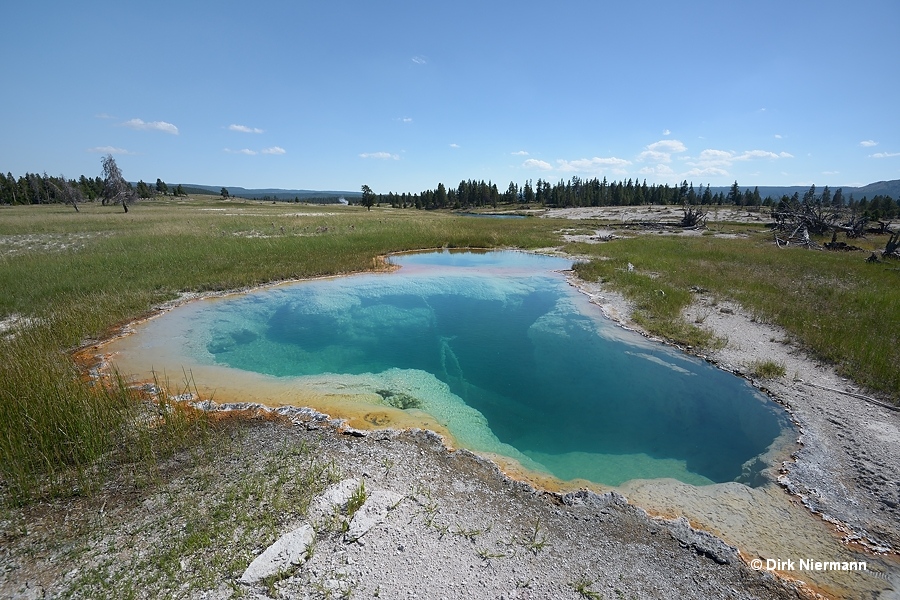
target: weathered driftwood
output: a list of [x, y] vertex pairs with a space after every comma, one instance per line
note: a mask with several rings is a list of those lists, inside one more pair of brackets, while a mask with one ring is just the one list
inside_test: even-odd
[[886, 243], [885, 249], [882, 252], [882, 257], [896, 259], [900, 259], [900, 232], [891, 232], [890, 236]]
[[683, 207], [683, 216], [679, 224], [683, 228], [698, 229], [706, 227], [707, 213], [698, 207], [685, 205]]
[[824, 248], [831, 251], [842, 251], [846, 252], [853, 251], [862, 251], [863, 249], [857, 246], [847, 244], [846, 242], [837, 241], [837, 230], [834, 230], [832, 234], [832, 238], [830, 242], [824, 244]]
[[889, 221], [884, 221], [878, 220], [878, 227], [871, 227], [866, 229], [866, 233], [879, 234], [890, 234], [892, 230], [890, 228], [893, 222]]
[[774, 233], [774, 238], [778, 247], [785, 247], [793, 245], [813, 249], [818, 249], [822, 247], [811, 239], [807, 228], [801, 224], [796, 227], [789, 235], [779, 235], [779, 231], [777, 228]]
[[[833, 240], [824, 246], [829, 249], [840, 250], [857, 249], [836, 240], [837, 233], [844, 233], [848, 239], [865, 237], [867, 218], [854, 212], [843, 211], [838, 208], [830, 207], [817, 203], [805, 202], [781, 207], [772, 211], [776, 243], [780, 246], [793, 244], [813, 248], [822, 247], [810, 240], [809, 235], [823, 235], [831, 231]], [[791, 231], [789, 235], [784, 234]]]

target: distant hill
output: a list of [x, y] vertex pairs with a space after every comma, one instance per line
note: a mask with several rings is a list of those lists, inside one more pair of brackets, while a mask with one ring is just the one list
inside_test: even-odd
[[[846, 200], [852, 193], [856, 200], [860, 200], [864, 197], [870, 199], [876, 195], [890, 196], [895, 199], [900, 198], [900, 180], [891, 180], [872, 183], [862, 187], [838, 186], [828, 186], [832, 193], [840, 187]], [[771, 197], [777, 201], [784, 195], [791, 196], [797, 192], [801, 197], [809, 190], [809, 186], [790, 186], [786, 187], [774, 186], [759, 186], [759, 193], [762, 198]], [[721, 192], [727, 196], [731, 186], [726, 187], [711, 187], [710, 191], [714, 194]], [[824, 185], [816, 184], [817, 194], [821, 194]], [[755, 186], [744, 186], [739, 183], [742, 191], [748, 189], [753, 190]], [[700, 193], [700, 188], [694, 188]]]
[[256, 189], [250, 189], [234, 186], [213, 186], [197, 184], [181, 184], [185, 190], [192, 189], [201, 190], [201, 193], [209, 193], [218, 195], [221, 191], [222, 187], [226, 188], [231, 196], [252, 199], [293, 200], [297, 198], [303, 201], [314, 199], [332, 199], [336, 202], [339, 198], [343, 197], [348, 199], [361, 197], [361, 192], [336, 191], [297, 190], [272, 188]]
[[859, 198], [864, 195], [870, 198], [876, 195], [890, 196], [895, 199], [900, 199], [900, 180], [892, 180], [873, 183], [856, 189], [854, 192], [855, 197]]

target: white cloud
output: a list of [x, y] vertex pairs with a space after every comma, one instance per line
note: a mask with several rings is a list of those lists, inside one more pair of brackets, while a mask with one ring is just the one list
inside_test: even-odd
[[399, 160], [399, 156], [397, 155], [386, 152], [376, 152], [372, 153], [363, 153], [359, 154], [360, 157], [366, 159], [374, 159], [389, 160], [387, 159]]
[[793, 155], [786, 152], [782, 152], [777, 154], [773, 152], [760, 150], [753, 150], [751, 151], [746, 151], [743, 153], [734, 157], [734, 160], [768, 159], [793, 158]]
[[113, 116], [106, 113], [100, 113], [96, 115], [95, 114], [95, 118], [102, 119], [109, 119], [118, 120], [118, 117]]
[[893, 157], [900, 156], [900, 152], [882, 152], [880, 153], [876, 153], [868, 156], [871, 158], [889, 158]]
[[699, 156], [699, 160], [704, 161], [730, 161], [733, 157], [733, 153], [727, 151], [712, 149], [704, 149]]
[[269, 148], [262, 150], [262, 154], [275, 155], [281, 155], [286, 153], [286, 150], [278, 146], [274, 146]]
[[646, 161], [662, 163], [667, 163], [671, 161], [671, 155], [677, 153], [685, 152], [687, 148], [681, 141], [675, 140], [661, 140], [647, 146], [645, 150], [641, 152], [638, 158], [640, 162]]
[[541, 160], [533, 159], [528, 159], [523, 162], [522, 166], [529, 169], [533, 169], [542, 170], [546, 171], [553, 170], [553, 166], [546, 162]]
[[665, 164], [657, 164], [659, 165], [643, 167], [639, 172], [641, 174], [654, 176], [665, 177], [675, 174], [672, 168]]
[[451, 143], [449, 146], [452, 148], [457, 149], [461, 147], [459, 145], [455, 143]]
[[839, 174], [839, 171], [823, 171], [823, 175], [829, 175], [827, 176]]
[[418, 55], [411, 58], [412, 62], [421, 65], [427, 64], [427, 60], [423, 57]]
[[727, 176], [730, 174], [727, 170], [717, 167], [709, 166], [711, 167], [698, 168], [694, 168], [688, 171], [683, 174], [684, 177], [704, 177], [708, 176], [712, 177], [719, 176]]
[[783, 139], [783, 136], [780, 134], [776, 134], [773, 136], [777, 139]]
[[180, 134], [178, 128], [173, 124], [163, 121], [146, 122], [137, 118], [122, 123], [122, 125], [136, 130], [154, 130], [176, 135]]
[[[527, 159], [522, 164], [523, 168], [547, 171], [555, 170], [560, 172], [569, 173], [601, 174], [605, 172], [622, 175], [628, 172], [623, 168], [633, 163], [627, 160], [614, 157], [595, 157], [571, 160], [557, 159], [555, 166], [545, 161], [537, 159]], [[523, 151], [512, 154], [519, 155], [528, 155]]]
[[662, 133], [662, 135], [666, 136], [671, 135], [671, 131], [668, 129], [664, 129]]
[[873, 147], [878, 145], [878, 142], [873, 140], [864, 140], [858, 144], [862, 147]]
[[252, 128], [247, 126], [235, 124], [228, 125], [229, 130], [238, 132], [247, 133], [251, 133], [260, 134], [264, 132], [264, 130], [257, 128]]
[[686, 159], [686, 164], [692, 168], [682, 175], [686, 177], [720, 177], [729, 175], [728, 169], [737, 161], [748, 161], [762, 159], [775, 160], [789, 158], [794, 156], [786, 152], [777, 153], [761, 150], [746, 151], [739, 154], [729, 151], [714, 149], [705, 149], [695, 158]]
[[517, 156], [528, 156], [529, 154], [527, 151], [521, 150], [516, 152], [511, 153], [512, 155]]
[[558, 170], [562, 172], [577, 172], [595, 174], [607, 171], [618, 174], [625, 173], [623, 167], [632, 164], [628, 160], [612, 157], [601, 158], [599, 157], [594, 157], [590, 159], [578, 159], [570, 161], [560, 159], [556, 161]]
[[223, 151], [227, 153], [234, 154], [255, 155], [259, 154], [256, 151], [246, 148], [239, 150], [233, 150], [229, 148], [224, 148]]
[[102, 146], [98, 147], [89, 148], [87, 152], [107, 154], [128, 155], [133, 153], [128, 150], [111, 146]]
[[410, 123], [414, 120], [412, 118], [408, 117], [403, 117], [401, 120], [402, 122], [406, 123]]
[[743, 153], [734, 157], [734, 160], [747, 160], [759, 158], [766, 158], [775, 159], [779, 158], [779, 155], [772, 152], [760, 150], [753, 150], [751, 151], [746, 151]]
[[686, 151], [687, 149], [681, 141], [675, 140], [662, 140], [646, 146], [649, 151], [657, 151], [673, 153], [678, 153]]
[[650, 150], [645, 150], [639, 155], [638, 160], [641, 162], [646, 161], [664, 163], [671, 162], [671, 154], [669, 153]]

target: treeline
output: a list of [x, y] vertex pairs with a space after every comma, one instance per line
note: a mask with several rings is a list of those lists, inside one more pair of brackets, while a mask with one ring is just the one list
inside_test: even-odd
[[[64, 176], [50, 176], [46, 174], [27, 173], [17, 179], [10, 173], [4, 174], [0, 171], [0, 204], [14, 205], [33, 204], [50, 204], [55, 203], [72, 204], [103, 199], [105, 180], [101, 177], [88, 178], [83, 175], [78, 179], [69, 179]], [[136, 186], [128, 185], [138, 198], [151, 198], [158, 195], [186, 196], [187, 194], [180, 184], [171, 188], [159, 178], [153, 187], [140, 180]]]
[[[708, 185], [699, 191], [686, 181], [680, 186], [652, 185], [632, 179], [609, 182], [606, 178], [585, 180], [577, 177], [561, 181], [555, 184], [539, 179], [535, 182], [528, 180], [521, 186], [512, 181], [503, 193], [493, 182], [469, 180], [460, 182], [457, 187], [448, 189], [441, 182], [436, 189], [424, 191], [420, 194], [379, 194], [377, 202], [395, 206], [428, 209], [465, 209], [514, 204], [539, 205], [545, 207], [574, 207], [623, 206], [647, 204], [722, 204], [729, 203], [721, 192], [713, 194]], [[749, 202], [754, 202], [753, 193], [750, 192]]]
[[[678, 186], [648, 184], [646, 180], [609, 181], [605, 178], [584, 179], [573, 177], [568, 180], [561, 180], [555, 184], [539, 179], [535, 183], [528, 179], [523, 186], [511, 181], [503, 193], [492, 181], [463, 180], [456, 188], [446, 188], [442, 182], [434, 189], [426, 190], [418, 194], [375, 194], [375, 202], [401, 208], [464, 210], [502, 205], [538, 205], [542, 207], [580, 207], [625, 206], [648, 204], [667, 205], [728, 205], [754, 207], [775, 207], [780, 203], [788, 203], [801, 200], [800, 193], [779, 198], [761, 197], [758, 187], [742, 189], [736, 180], [727, 193], [720, 190], [713, 193], [709, 185], [697, 187], [685, 180]], [[847, 207], [865, 212], [872, 219], [893, 218], [900, 215], [900, 207], [892, 197], [881, 195], [856, 201], [852, 195], [845, 197], [841, 188], [833, 192], [826, 186], [819, 195], [814, 185], [802, 198], [834, 207]]]
[[[776, 204], [770, 198], [766, 198], [764, 205], [771, 206], [779, 211], [791, 210], [800, 205], [825, 207], [838, 210], [847, 209], [852, 213], [873, 221], [897, 218], [900, 214], [900, 202], [887, 195], [876, 194], [870, 201], [865, 195], [861, 200], [855, 200], [852, 192], [848, 198], [844, 196], [842, 188], [838, 188], [833, 193], [827, 185], [822, 189], [821, 193], [817, 193], [817, 188], [814, 184], [801, 196], [797, 191], [791, 196], [783, 195]], [[729, 195], [734, 192], [738, 182], [735, 182]]]

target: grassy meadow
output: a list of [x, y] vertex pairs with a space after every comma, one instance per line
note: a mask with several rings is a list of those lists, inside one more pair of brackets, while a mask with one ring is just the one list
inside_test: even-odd
[[725, 239], [709, 235], [689, 237], [642, 235], [605, 244], [563, 244], [561, 229], [590, 231], [593, 223], [544, 219], [477, 219], [440, 212], [239, 201], [209, 197], [136, 203], [126, 215], [118, 208], [85, 203], [78, 214], [65, 205], [0, 207], [0, 318], [13, 325], [0, 339], [0, 490], [6, 498], [24, 502], [36, 496], [83, 493], [95, 484], [106, 460], [130, 461], [151, 474], [155, 463], [210, 428], [204, 416], [168, 406], [157, 406], [162, 422], [148, 429], [137, 394], [114, 381], [107, 387], [96, 385], [75, 364], [71, 351], [184, 292], [236, 289], [278, 280], [357, 272], [378, 267], [374, 257], [390, 252], [438, 247], [561, 247], [573, 254], [594, 259], [577, 267], [582, 278], [608, 282], [636, 301], [638, 323], [655, 333], [698, 348], [718, 343], [706, 330], [680, 320], [681, 311], [692, 299], [691, 287], [702, 287], [720, 298], [736, 299], [761, 319], [782, 326], [803, 344], [855, 380], [898, 401], [900, 397], [900, 300], [898, 296], [899, 264], [867, 264], [860, 253], [831, 253], [775, 248], [770, 234], [758, 227], [734, 226], [748, 237]]

